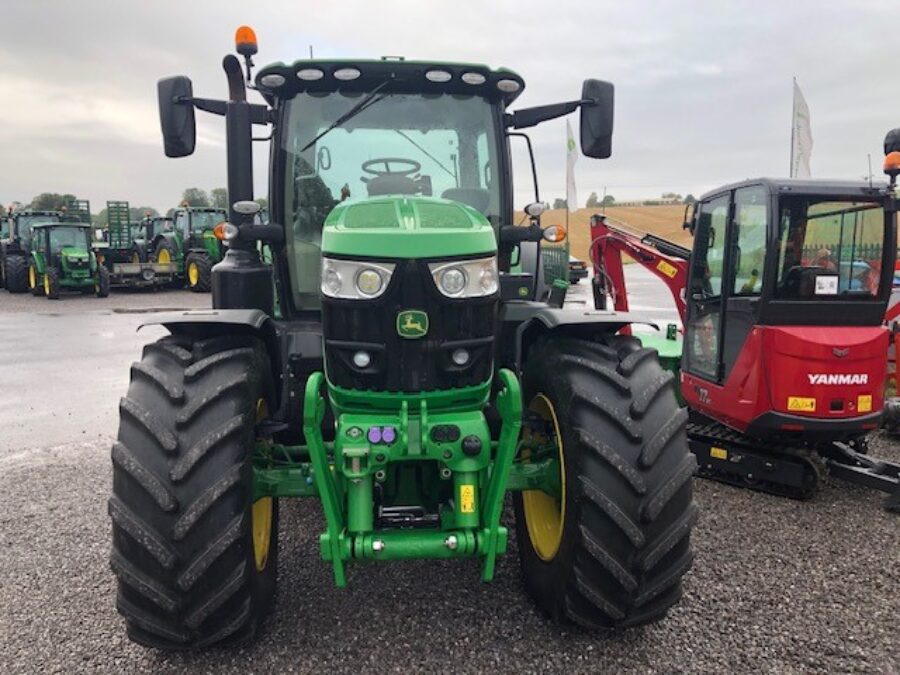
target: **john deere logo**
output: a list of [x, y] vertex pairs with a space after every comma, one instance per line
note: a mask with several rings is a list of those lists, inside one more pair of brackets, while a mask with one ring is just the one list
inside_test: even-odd
[[423, 311], [417, 310], [405, 310], [397, 314], [397, 331], [400, 336], [407, 339], [417, 339], [426, 335], [428, 331], [429, 325], [428, 315]]

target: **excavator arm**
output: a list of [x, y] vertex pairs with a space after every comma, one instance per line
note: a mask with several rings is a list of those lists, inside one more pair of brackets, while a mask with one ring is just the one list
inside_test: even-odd
[[611, 225], [605, 216], [596, 214], [590, 218], [591, 243], [589, 253], [594, 272], [593, 285], [594, 304], [596, 309], [607, 309], [607, 297], [612, 298], [614, 310], [629, 311], [629, 307], [622, 255], [626, 255], [646, 268], [663, 282], [670, 291], [683, 325], [685, 320], [686, 310], [685, 300], [689, 266], [690, 250], [650, 234], [641, 234], [624, 228]]

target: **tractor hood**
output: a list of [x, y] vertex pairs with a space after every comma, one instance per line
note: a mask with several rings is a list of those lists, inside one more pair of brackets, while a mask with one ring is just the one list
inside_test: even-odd
[[485, 217], [473, 208], [454, 201], [429, 197], [385, 196], [339, 205], [328, 215], [323, 232], [322, 253], [357, 258], [439, 258], [492, 255], [496, 253], [496, 241], [493, 229]]
[[67, 260], [73, 262], [85, 262], [89, 260], [89, 253], [85, 248], [75, 247], [65, 247], [61, 249], [61, 255]]

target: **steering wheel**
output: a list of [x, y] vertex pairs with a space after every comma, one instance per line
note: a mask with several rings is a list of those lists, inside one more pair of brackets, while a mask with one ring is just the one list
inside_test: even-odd
[[[362, 171], [378, 177], [391, 175], [392, 176], [410, 176], [419, 172], [421, 168], [421, 164], [414, 160], [403, 158], [376, 158], [364, 162], [361, 166]], [[391, 164], [398, 165], [407, 166], [407, 169], [395, 170], [391, 170]], [[377, 170], [373, 167], [379, 165], [383, 165], [385, 170]]]

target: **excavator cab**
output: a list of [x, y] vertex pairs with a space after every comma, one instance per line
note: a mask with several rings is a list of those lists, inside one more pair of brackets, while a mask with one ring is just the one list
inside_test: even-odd
[[881, 324], [891, 292], [896, 244], [894, 199], [886, 186], [868, 183], [759, 178], [724, 187], [702, 197], [693, 214], [694, 244], [688, 271], [683, 361], [683, 396], [690, 407], [739, 431], [758, 438], [798, 435], [849, 439], [876, 427], [882, 407], [888, 332]]

